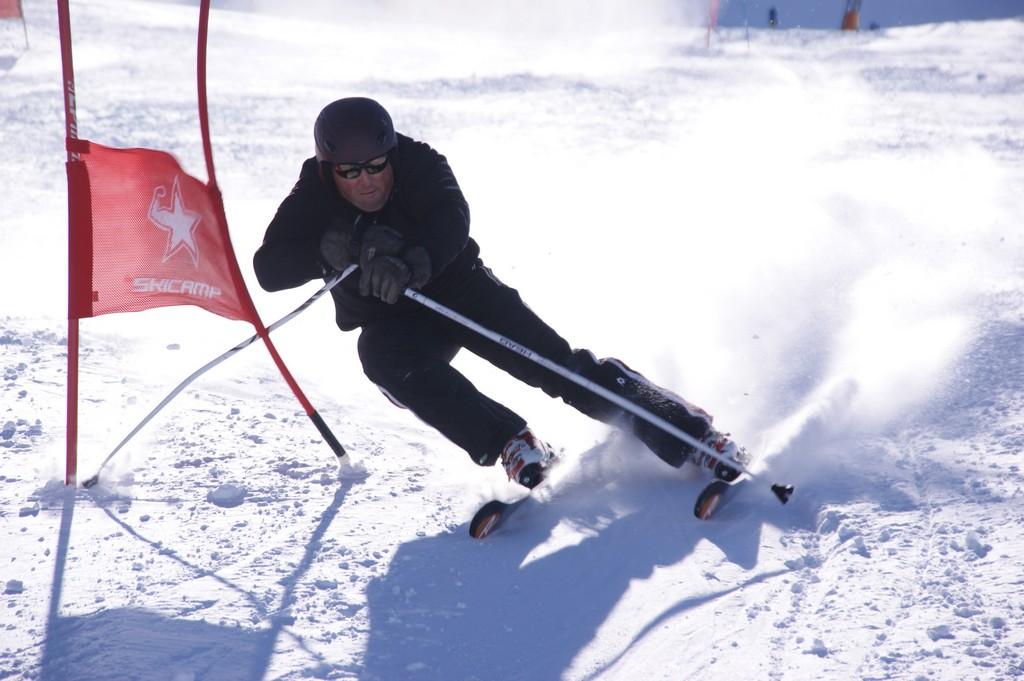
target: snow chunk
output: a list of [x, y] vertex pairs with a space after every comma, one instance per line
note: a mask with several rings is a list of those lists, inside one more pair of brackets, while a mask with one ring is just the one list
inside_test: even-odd
[[19, 580], [9, 580], [6, 584], [4, 594], [19, 594], [24, 591], [24, 587], [23, 583]]
[[333, 668], [329, 665], [321, 662], [314, 667], [309, 669], [303, 670], [301, 674], [305, 677], [312, 678], [329, 679]]
[[362, 462], [353, 462], [347, 454], [339, 461], [339, 467], [337, 473], [337, 477], [339, 481], [358, 481], [365, 480], [369, 475], [369, 471]]
[[859, 531], [844, 524], [844, 525], [839, 526], [837, 533], [840, 542], [843, 543], [860, 535]]
[[40, 507], [38, 503], [35, 503], [31, 506], [22, 507], [19, 511], [19, 517], [34, 516], [38, 516], [40, 511]]
[[953, 639], [956, 637], [951, 633], [949, 625], [940, 625], [928, 629], [927, 634], [931, 640], [936, 641], [943, 639]]
[[978, 609], [967, 606], [959, 606], [954, 612], [958, 617], [967, 618], [971, 618], [977, 615], [982, 614], [983, 611]]
[[871, 558], [871, 553], [862, 536], [858, 535], [854, 539], [852, 548], [849, 550], [853, 553], [866, 558]]
[[821, 639], [817, 638], [813, 639], [813, 644], [809, 649], [802, 651], [806, 654], [813, 654], [822, 657], [826, 657], [830, 652]]
[[275, 467], [275, 472], [296, 480], [305, 480], [312, 476], [314, 472], [309, 466], [301, 463], [292, 461], [293, 462], [284, 462]]
[[835, 511], [831, 510], [822, 515], [819, 523], [818, 530], [819, 534], [829, 534], [836, 531], [838, 529], [843, 516]]
[[217, 488], [208, 493], [207, 500], [217, 506], [224, 508], [232, 508], [241, 505], [244, 501], [247, 492], [245, 488], [239, 485], [227, 484], [222, 484]]
[[981, 541], [978, 531], [971, 530], [966, 534], [966, 545], [968, 549], [976, 554], [979, 558], [983, 558], [991, 551], [992, 546]]

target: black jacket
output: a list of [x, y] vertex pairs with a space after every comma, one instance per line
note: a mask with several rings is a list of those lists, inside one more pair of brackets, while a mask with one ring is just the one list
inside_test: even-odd
[[[392, 194], [381, 211], [361, 216], [360, 226], [375, 223], [387, 225], [399, 231], [411, 245], [421, 245], [430, 254], [433, 276], [421, 289], [424, 294], [443, 302], [458, 289], [477, 261], [480, 247], [469, 237], [469, 208], [445, 157], [423, 143], [398, 134], [398, 146], [389, 153], [395, 176]], [[260, 284], [266, 291], [275, 291], [298, 286], [330, 274], [320, 257], [319, 245], [325, 231], [335, 218], [341, 218], [346, 225], [354, 225], [361, 212], [339, 196], [331, 178], [322, 179], [316, 158], [304, 161], [298, 182], [281, 204], [267, 229], [263, 243], [254, 256], [254, 268]], [[359, 294], [357, 272], [332, 290], [339, 328], [350, 330], [385, 315], [398, 314], [417, 304], [402, 297], [393, 306]]]

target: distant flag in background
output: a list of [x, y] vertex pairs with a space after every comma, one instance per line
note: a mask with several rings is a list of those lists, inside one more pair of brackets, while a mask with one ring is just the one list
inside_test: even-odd
[[24, 19], [24, 15], [21, 0], [0, 0], [0, 20], [5, 19], [19, 19], [22, 23], [25, 35], [26, 49], [28, 46], [28, 39], [27, 26]]
[[846, 3], [841, 25], [841, 30], [846, 31], [859, 31], [859, 18], [860, 14], [861, 0], [846, 0]]
[[0, 19], [16, 18], [23, 19], [23, 14], [20, 0], [0, 0]]
[[710, 46], [711, 33], [717, 29], [717, 21], [719, 10], [720, 0], [709, 0], [708, 29], [707, 28], [706, 46]]

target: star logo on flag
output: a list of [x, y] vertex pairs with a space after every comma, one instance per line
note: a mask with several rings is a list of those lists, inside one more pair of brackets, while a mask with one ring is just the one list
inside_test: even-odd
[[190, 256], [194, 265], [198, 267], [199, 253], [195, 239], [195, 232], [201, 219], [200, 214], [188, 210], [183, 201], [178, 177], [176, 174], [173, 185], [170, 206], [160, 205], [167, 194], [166, 186], [159, 186], [155, 188], [149, 211], [149, 219], [156, 226], [167, 233], [167, 243], [162, 262], [167, 261], [180, 250], [184, 249]]

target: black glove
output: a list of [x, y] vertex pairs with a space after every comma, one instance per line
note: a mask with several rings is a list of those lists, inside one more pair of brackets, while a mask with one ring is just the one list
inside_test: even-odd
[[360, 267], [365, 271], [367, 266], [375, 257], [399, 255], [406, 246], [405, 240], [397, 230], [384, 225], [371, 225], [365, 231], [362, 238], [359, 260]]
[[431, 278], [432, 270], [430, 258], [428, 252], [423, 247], [417, 246], [407, 247], [403, 252], [401, 256], [404, 261], [410, 268], [411, 274], [408, 286], [414, 289], [418, 289], [425, 285]]
[[343, 271], [356, 260], [355, 255], [352, 251], [349, 236], [335, 230], [329, 230], [324, 233], [320, 243], [320, 252], [323, 263], [330, 268], [337, 271]]
[[404, 260], [397, 256], [406, 248], [406, 243], [400, 232], [385, 225], [374, 224], [368, 227], [363, 235], [359, 260], [361, 274], [359, 288], [361, 295], [372, 295], [389, 304], [395, 303], [401, 295], [410, 280], [411, 270]]
[[409, 266], [400, 257], [387, 255], [378, 255], [372, 259], [365, 265], [361, 265], [361, 274], [359, 289], [361, 295], [366, 296], [371, 294], [388, 304], [394, 304], [399, 298], [409, 283], [412, 274]]

